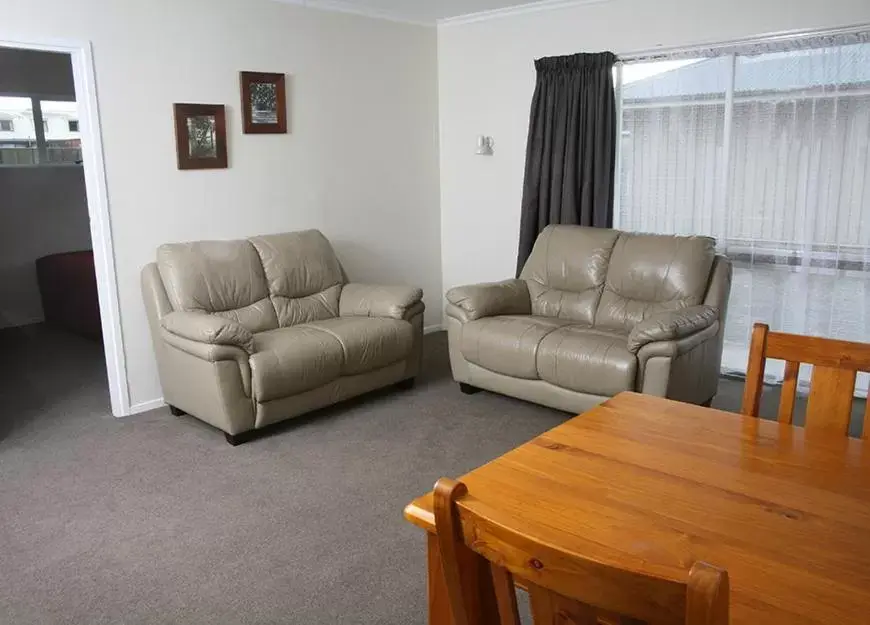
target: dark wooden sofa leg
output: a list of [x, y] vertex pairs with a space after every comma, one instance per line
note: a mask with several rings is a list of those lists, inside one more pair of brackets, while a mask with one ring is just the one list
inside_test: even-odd
[[397, 389], [404, 390], [409, 390], [414, 387], [416, 378], [412, 377], [399, 382], [395, 385]]
[[255, 431], [251, 431], [245, 432], [238, 434], [232, 435], [234, 434], [225, 433], [226, 440], [230, 445], [234, 447], [247, 442], [251, 440], [254, 436]]
[[180, 409], [172, 405], [169, 405], [169, 408], [171, 415], [177, 417], [182, 416], [187, 414], [187, 413]]
[[715, 397], [715, 396], [709, 399], [701, 404], [701, 406], [705, 407], [709, 407], [708, 408], [712, 406], [712, 403]]
[[465, 394], [473, 394], [477, 393], [481, 391], [481, 389], [476, 387], [469, 384], [464, 383], [460, 382], [459, 384], [461, 392]]

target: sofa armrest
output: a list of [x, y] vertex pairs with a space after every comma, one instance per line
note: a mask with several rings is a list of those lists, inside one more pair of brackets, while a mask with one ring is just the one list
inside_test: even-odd
[[244, 349], [235, 345], [212, 344], [193, 340], [172, 333], [161, 327], [159, 331], [164, 342], [168, 345], [183, 353], [200, 360], [212, 363], [235, 361], [238, 365], [241, 377], [243, 391], [246, 397], [251, 397], [251, 374], [249, 360], [249, 353]]
[[420, 288], [401, 286], [386, 286], [351, 283], [342, 288], [339, 301], [339, 315], [345, 317], [349, 316], [384, 317], [406, 320], [423, 310], [422, 298], [423, 294]]
[[490, 316], [509, 314], [531, 314], [531, 299], [527, 284], [524, 280], [516, 279], [511, 279], [499, 282], [485, 283], [457, 287], [448, 291], [446, 295], [449, 305], [446, 314], [456, 317], [457, 313], [461, 315], [460, 320], [464, 322]]
[[719, 317], [718, 309], [704, 304], [671, 311], [666, 311], [653, 315], [636, 325], [629, 334], [627, 347], [629, 351], [636, 353], [644, 345], [655, 342], [676, 340], [681, 339], [701, 331], [717, 322]]
[[249, 354], [254, 352], [254, 341], [252, 333], [239, 323], [216, 315], [201, 313], [176, 311], [164, 316], [160, 321], [162, 329], [170, 334], [199, 343], [239, 347]]

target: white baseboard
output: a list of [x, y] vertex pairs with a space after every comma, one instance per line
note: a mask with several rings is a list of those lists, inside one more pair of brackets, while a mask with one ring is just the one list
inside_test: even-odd
[[163, 398], [162, 397], [142, 402], [130, 406], [129, 412], [125, 415], [120, 416], [130, 416], [141, 413], [160, 408], [166, 405]]
[[432, 324], [434, 325], [425, 326], [423, 330], [424, 334], [430, 334], [436, 332], [444, 331], [445, 329], [444, 324]]

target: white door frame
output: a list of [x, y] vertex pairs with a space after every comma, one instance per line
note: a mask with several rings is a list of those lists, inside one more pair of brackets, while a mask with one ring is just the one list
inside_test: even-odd
[[87, 41], [41, 40], [4, 40], [0, 37], [0, 46], [70, 54], [82, 142], [82, 156], [99, 304], [112, 414], [117, 417], [130, 415], [130, 402], [123, 345], [123, 337], [120, 322], [119, 301], [103, 153], [103, 149], [91, 43]]

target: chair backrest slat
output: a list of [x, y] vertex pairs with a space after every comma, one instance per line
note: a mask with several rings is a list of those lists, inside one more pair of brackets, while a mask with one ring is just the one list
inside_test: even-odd
[[[805, 426], [809, 429], [820, 429], [848, 433], [851, 416], [857, 371], [870, 371], [870, 344], [775, 332], [770, 332], [766, 324], [754, 324], [741, 412], [749, 416], [759, 417], [765, 363], [768, 358], [786, 360], [786, 365], [777, 419], [783, 423], [792, 423], [800, 363], [813, 364]], [[870, 436], [870, 406], [865, 410], [863, 438]]]
[[763, 387], [763, 379], [766, 360], [766, 348], [768, 332], [768, 326], [761, 324], [755, 324], [752, 333], [741, 412], [749, 416], [759, 416], [760, 403]]
[[491, 565], [494, 591], [500, 619], [500, 625], [521, 625], [513, 576], [505, 568], [495, 565]]
[[[729, 586], [727, 572], [698, 561], [686, 575], [675, 574], [676, 578], [656, 575], [592, 559], [536, 537], [536, 529], [485, 505], [468, 494], [465, 485], [443, 477], [436, 485], [434, 493], [434, 511], [437, 539], [451, 609], [456, 625], [492, 625], [494, 621], [480, 606], [497, 605], [500, 625], [519, 625], [513, 577], [522, 579], [528, 588], [535, 625], [555, 625], [570, 622], [579, 625], [596, 625], [602, 616], [617, 615], [616, 623], [623, 625], [652, 622], [658, 625], [727, 625]], [[492, 584], [479, 583], [479, 567], [462, 566], [469, 553], [485, 560], [491, 570]], [[480, 594], [489, 596], [469, 596], [469, 588]]]
[[805, 427], [809, 429], [825, 429], [839, 432], [844, 434], [848, 432], [854, 394], [856, 374], [854, 370], [814, 365], [808, 399]]
[[786, 364], [778, 413], [778, 421], [787, 424], [791, 424], [793, 420], [793, 415], [795, 403], [800, 363], [795, 361], [787, 361]]

